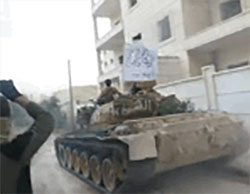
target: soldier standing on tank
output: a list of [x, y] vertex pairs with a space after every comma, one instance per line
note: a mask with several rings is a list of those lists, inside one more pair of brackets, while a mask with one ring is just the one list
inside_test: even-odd
[[132, 83], [130, 90], [130, 95], [134, 96], [138, 94], [138, 93], [142, 91], [143, 90], [139, 87], [138, 87], [136, 82]]
[[[47, 112], [43, 110], [40, 106], [35, 103], [30, 101], [25, 97], [17, 91], [12, 81], [0, 80], [0, 92], [5, 96], [0, 96], [0, 161], [1, 165], [0, 172], [1, 176], [0, 179], [0, 193], [32, 193], [32, 189], [30, 177], [30, 163], [33, 156], [35, 154], [51, 133], [54, 127], [54, 121], [52, 116]], [[11, 121], [10, 118], [10, 107], [7, 99], [22, 106], [35, 121], [29, 130], [13, 139], [14, 140], [10, 140]]]
[[106, 79], [108, 80], [105, 80], [106, 87], [101, 93], [97, 100], [97, 104], [100, 105], [102, 105], [110, 102], [114, 100], [115, 98], [115, 96], [120, 96], [121, 94], [116, 88], [111, 86], [112, 85], [112, 81], [110, 79]]

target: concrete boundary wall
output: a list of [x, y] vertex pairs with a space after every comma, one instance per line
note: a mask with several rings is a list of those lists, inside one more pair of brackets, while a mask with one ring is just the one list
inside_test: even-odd
[[196, 109], [206, 110], [208, 105], [207, 103], [206, 90], [204, 81], [201, 75], [196, 77], [193, 77], [188, 79], [182, 80], [177, 81], [166, 84], [158, 85], [155, 89], [160, 93], [165, 96], [172, 94], [176, 94], [177, 97], [182, 100], [189, 100], [193, 103], [195, 104]]
[[176, 96], [182, 100], [190, 100], [194, 105], [196, 110], [217, 110], [229, 112], [237, 115], [244, 120], [245, 126], [250, 130], [250, 65], [244, 67], [228, 70], [217, 72], [215, 72], [213, 65], [202, 67], [202, 76], [194, 77], [170, 83], [158, 85], [155, 88], [158, 92], [164, 95], [176, 94]]
[[249, 67], [234, 69], [236, 70], [227, 71], [216, 73], [213, 75], [213, 79], [216, 86], [216, 94], [217, 100], [218, 106], [217, 104], [217, 109], [226, 111], [238, 114], [250, 114], [250, 66], [247, 66]]

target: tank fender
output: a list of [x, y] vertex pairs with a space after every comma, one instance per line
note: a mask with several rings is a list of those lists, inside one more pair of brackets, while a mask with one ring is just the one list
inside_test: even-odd
[[157, 153], [155, 135], [155, 133], [149, 132], [144, 132], [146, 133], [133, 134], [122, 136], [118, 136], [117, 138], [121, 141], [127, 144], [129, 149], [129, 160], [132, 161], [138, 161], [146, 159], [150, 159], [157, 158], [158, 154]]

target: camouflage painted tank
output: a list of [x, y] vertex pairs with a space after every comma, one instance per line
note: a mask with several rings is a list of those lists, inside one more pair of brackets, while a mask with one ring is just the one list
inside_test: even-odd
[[[229, 114], [218, 112], [185, 112], [186, 109], [184, 104], [174, 97], [163, 98], [158, 95], [152, 94], [142, 94], [134, 97], [122, 97], [110, 103], [100, 107], [92, 115], [88, 131], [79, 131], [67, 134], [56, 139], [55, 144], [56, 152], [58, 160], [61, 166], [74, 175], [101, 191], [107, 193], [119, 192], [123, 186], [132, 182], [134, 183], [157, 173], [196, 163], [229, 155], [234, 152], [234, 146], [241, 136], [242, 128], [240, 124]], [[168, 115], [160, 116], [162, 111], [167, 114], [172, 113]], [[172, 114], [176, 112], [180, 114]]]

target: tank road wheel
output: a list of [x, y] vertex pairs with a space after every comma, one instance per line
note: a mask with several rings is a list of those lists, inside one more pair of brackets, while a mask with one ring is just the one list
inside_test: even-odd
[[123, 181], [125, 178], [125, 167], [119, 162], [116, 163], [117, 171], [117, 178], [121, 181]]
[[80, 160], [79, 158], [80, 166], [80, 170], [82, 173], [83, 177], [88, 178], [89, 176], [89, 164], [88, 157], [87, 153], [83, 152], [80, 154]]
[[73, 161], [73, 167], [75, 171], [75, 172], [79, 173], [80, 171], [80, 159], [78, 151], [75, 149], [74, 149], [72, 153]]
[[89, 160], [90, 171], [91, 177], [93, 181], [96, 185], [99, 185], [101, 182], [102, 177], [101, 174], [101, 166], [99, 158], [95, 155], [92, 155]]
[[66, 152], [63, 145], [59, 144], [58, 149], [59, 153], [58, 154], [59, 161], [62, 166], [65, 167], [66, 165]]
[[110, 192], [111, 192], [115, 189], [117, 180], [117, 168], [115, 164], [116, 163], [114, 163], [108, 158], [106, 158], [102, 163], [102, 170], [103, 182], [106, 189]]
[[72, 167], [72, 155], [71, 150], [68, 146], [66, 149], [66, 162], [69, 169], [73, 168]]

